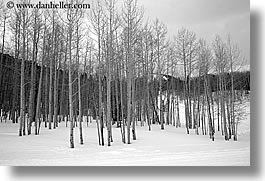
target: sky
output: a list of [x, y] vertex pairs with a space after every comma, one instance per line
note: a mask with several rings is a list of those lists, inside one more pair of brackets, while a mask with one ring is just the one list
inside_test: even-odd
[[138, 0], [138, 4], [144, 8], [145, 12], [145, 16], [151, 21], [157, 18], [161, 21], [166, 24], [168, 31], [169, 38], [173, 38], [174, 35], [177, 35], [178, 30], [183, 27], [195, 32], [198, 38], [202, 38], [206, 40], [210, 45], [213, 40], [216, 34], [218, 34], [222, 37], [225, 38], [229, 32], [233, 40], [238, 46], [241, 51], [241, 54], [246, 60], [245, 64], [250, 64], [250, 4], [249, 0]]

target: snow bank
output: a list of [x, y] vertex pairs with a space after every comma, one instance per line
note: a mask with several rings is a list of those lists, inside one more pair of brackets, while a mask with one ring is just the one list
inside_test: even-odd
[[170, 165], [175, 166], [207, 166], [211, 165], [220, 166], [225, 165], [233, 166], [235, 165], [246, 166], [250, 165], [250, 146], [249, 137], [245, 135], [241, 136], [237, 142], [231, 141], [224, 141], [222, 137], [217, 135], [216, 141], [212, 142], [208, 136], [195, 135], [192, 131], [190, 135], [185, 134], [185, 128], [175, 128], [171, 126], [166, 126], [164, 131], [160, 130], [160, 125], [152, 125], [152, 131], [148, 131], [147, 127], [137, 127], [137, 140], [128, 145], [121, 142], [120, 130], [117, 128], [113, 128], [113, 137], [114, 141], [111, 147], [98, 145], [96, 125], [93, 121], [88, 127], [84, 126], [84, 145], [79, 145], [79, 140], [78, 129], [75, 129], [75, 149], [69, 148], [69, 129], [62, 124], [57, 130], [49, 130], [45, 128], [41, 128], [41, 134], [38, 136], [33, 135], [18, 137], [18, 125], [7, 123], [0, 124], [0, 141], [2, 145], [0, 149], [0, 165], [54, 165], [58, 166], [65, 165], [71, 166], [84, 165], [92, 166], [101, 165], [106, 165], [127, 166], [132, 165], [137, 166], [155, 166], [161, 165], [166, 166]]

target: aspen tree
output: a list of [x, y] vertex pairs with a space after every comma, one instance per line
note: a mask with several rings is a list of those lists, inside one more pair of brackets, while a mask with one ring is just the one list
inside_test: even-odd
[[28, 10], [23, 8], [21, 16], [22, 42], [22, 57], [21, 68], [21, 72], [20, 91], [20, 119], [19, 132], [19, 136], [25, 135], [25, 107], [26, 109], [25, 102], [25, 70], [26, 52], [26, 40], [27, 34], [26, 34], [29, 22]]

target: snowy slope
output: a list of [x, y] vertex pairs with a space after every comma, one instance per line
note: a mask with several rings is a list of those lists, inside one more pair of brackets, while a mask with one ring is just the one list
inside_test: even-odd
[[190, 135], [187, 135], [184, 128], [175, 128], [167, 125], [165, 130], [161, 131], [159, 125], [154, 125], [150, 133], [146, 127], [137, 126], [137, 140], [128, 145], [121, 142], [120, 131], [118, 128], [113, 128], [113, 134], [114, 142], [111, 147], [103, 146], [105, 147], [98, 146], [97, 134], [96, 129], [96, 125], [94, 122], [88, 127], [84, 126], [84, 138], [85, 144], [81, 146], [78, 142], [78, 129], [75, 129], [75, 144], [76, 148], [72, 149], [69, 148], [69, 129], [62, 125], [56, 130], [41, 129], [41, 134], [38, 136], [33, 135], [20, 137], [17, 136], [18, 130], [18, 126], [10, 123], [0, 123], [0, 165], [67, 165], [71, 166], [76, 165], [137, 165], [141, 166], [150, 165], [168, 165], [187, 166], [206, 165], [204, 166], [214, 165], [218, 166], [223, 165], [250, 165], [250, 143], [249, 134], [244, 134], [240, 136], [238, 142], [230, 141], [224, 141], [222, 137], [217, 136], [216, 141], [212, 142], [207, 136], [195, 135], [192, 130]]

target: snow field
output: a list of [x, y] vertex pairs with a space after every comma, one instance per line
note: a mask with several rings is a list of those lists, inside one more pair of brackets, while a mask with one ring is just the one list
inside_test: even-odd
[[[165, 130], [161, 130], [159, 125], [153, 125], [150, 132], [147, 126], [141, 127], [139, 122], [136, 128], [137, 141], [132, 141], [132, 144], [123, 144], [121, 140], [120, 129], [113, 126], [113, 139], [114, 141], [110, 147], [98, 145], [98, 135], [95, 120], [88, 124], [83, 121], [83, 127], [84, 145], [79, 145], [79, 127], [74, 128], [75, 149], [69, 148], [69, 127], [66, 127], [63, 121], [56, 130], [44, 128], [43, 124], [38, 136], [33, 134], [20, 137], [18, 135], [18, 124], [12, 124], [11, 121], [0, 123], [0, 165], [27, 166], [96, 166], [192, 166], [250, 166], [250, 100], [244, 100], [240, 103], [244, 105], [242, 112], [244, 113], [238, 127], [238, 141], [224, 141], [224, 137], [221, 136], [221, 132], [216, 131], [214, 142], [210, 140], [208, 135], [196, 135], [194, 130], [190, 130], [189, 136], [186, 133], [184, 118], [184, 105], [180, 104], [180, 117], [182, 128], [176, 128], [170, 125], [165, 125]], [[105, 143], [107, 143], [106, 136], [107, 134], [106, 129], [104, 133], [105, 139]], [[33, 125], [32, 130], [35, 130]]]
[[217, 136], [216, 141], [212, 142], [208, 136], [196, 135], [192, 130], [190, 135], [187, 135], [184, 128], [175, 128], [171, 126], [166, 126], [165, 130], [161, 131], [159, 125], [152, 125], [152, 131], [148, 131], [146, 127], [137, 127], [137, 140], [128, 145], [121, 142], [120, 129], [113, 127], [113, 137], [114, 141], [111, 147], [98, 145], [98, 141], [95, 121], [87, 127], [84, 124], [84, 145], [79, 145], [79, 130], [75, 127], [75, 149], [69, 149], [69, 129], [63, 125], [56, 130], [50, 130], [42, 128], [40, 136], [31, 135], [20, 137], [17, 136], [17, 125], [7, 123], [1, 124], [0, 131], [0, 141], [2, 145], [0, 149], [0, 165], [63, 165], [67, 166], [87, 165], [91, 166], [110, 165], [114, 165], [118, 166], [125, 165], [145, 166], [166, 165], [187, 166], [206, 165], [204, 166], [214, 165], [218, 166], [225, 165], [246, 165], [250, 165], [250, 147], [249, 136], [245, 135], [242, 138], [240, 135], [238, 142], [230, 141], [224, 141], [221, 136]]

